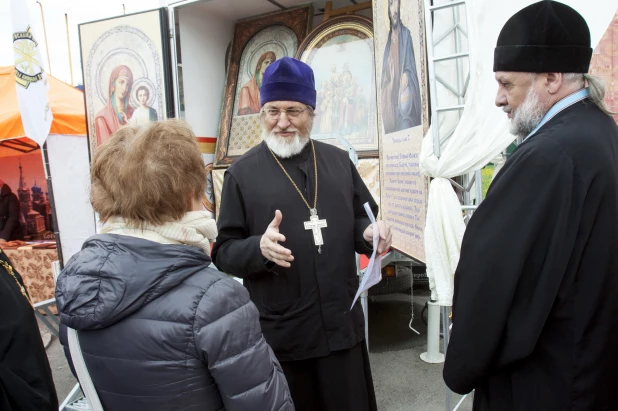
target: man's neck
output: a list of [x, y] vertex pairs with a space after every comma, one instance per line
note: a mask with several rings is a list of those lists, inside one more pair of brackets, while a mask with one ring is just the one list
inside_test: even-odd
[[548, 111], [554, 106], [562, 100], [579, 91], [584, 89], [585, 87], [578, 88], [576, 87], [570, 87], [563, 90], [561, 90], [553, 95], [550, 101], [549, 107], [547, 108], [547, 112]]

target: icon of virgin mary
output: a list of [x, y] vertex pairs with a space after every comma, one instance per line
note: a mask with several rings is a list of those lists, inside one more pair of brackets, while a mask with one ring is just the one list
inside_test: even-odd
[[112, 134], [120, 128], [128, 123], [134, 112], [134, 108], [129, 104], [129, 100], [133, 83], [133, 75], [130, 69], [124, 65], [119, 65], [111, 72], [109, 83], [109, 98], [106, 106], [97, 113], [95, 117], [95, 129], [98, 146], [110, 138]]
[[263, 75], [267, 67], [276, 60], [275, 52], [269, 51], [262, 54], [256, 65], [253, 78], [242, 86], [240, 93], [238, 116], [258, 113], [260, 110], [260, 88]]

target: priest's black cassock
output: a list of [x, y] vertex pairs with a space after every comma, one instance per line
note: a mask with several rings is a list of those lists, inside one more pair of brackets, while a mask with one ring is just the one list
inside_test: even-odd
[[[260, 313], [262, 332], [281, 363], [289, 383], [297, 410], [375, 410], [375, 401], [364, 335], [364, 317], [359, 301], [349, 310], [360, 282], [356, 272], [355, 252], [368, 254], [373, 251], [363, 239], [363, 231], [371, 224], [362, 204], [368, 201], [375, 215], [379, 209], [345, 150], [315, 141], [318, 176], [318, 193], [317, 210], [319, 218], [327, 221], [327, 227], [322, 229], [324, 243], [319, 254], [311, 230], [305, 230], [304, 222], [309, 220], [309, 210], [265, 143], [259, 144], [235, 162], [225, 173], [218, 224], [219, 234], [213, 250], [213, 261], [220, 270], [241, 277]], [[281, 245], [291, 250], [294, 260], [289, 268], [283, 268], [267, 261], [261, 254], [260, 239], [273, 219], [277, 209], [283, 213], [280, 231], [287, 239]], [[280, 161], [309, 203], [313, 206], [315, 179], [312, 145], [308, 143], [300, 154]]]
[[[15, 277], [0, 263], [0, 411], [47, 411], [58, 410], [58, 402], [51, 371], [39, 330], [33, 308], [28, 300], [21, 292], [20, 285], [23, 286], [22, 278], [16, 270], [12, 270]], [[5, 254], [0, 249], [0, 260], [10, 265], [9, 261]]]
[[618, 128], [611, 117], [605, 114], [588, 98], [563, 110], [519, 146], [492, 183], [487, 196], [470, 221], [464, 237], [459, 264], [455, 274], [455, 293], [453, 305], [453, 328], [444, 370], [444, 380], [453, 391], [466, 394], [475, 388], [475, 410], [520, 411], [608, 411], [618, 409], [615, 391], [618, 387]]

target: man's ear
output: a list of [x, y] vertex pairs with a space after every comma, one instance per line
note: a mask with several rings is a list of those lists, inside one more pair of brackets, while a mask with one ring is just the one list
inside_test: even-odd
[[555, 94], [559, 90], [562, 85], [563, 81], [563, 78], [562, 73], [557, 73], [553, 72], [555, 73], [546, 73], [546, 80], [545, 80], [548, 93], [551, 94]]

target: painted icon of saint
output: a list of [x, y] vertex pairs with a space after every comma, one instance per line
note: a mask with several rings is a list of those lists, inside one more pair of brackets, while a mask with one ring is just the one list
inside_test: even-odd
[[240, 116], [259, 113], [260, 107], [260, 89], [263, 75], [267, 67], [276, 60], [275, 52], [269, 51], [262, 54], [256, 65], [253, 78], [243, 85], [240, 92], [239, 106], [237, 115]]
[[383, 60], [382, 77], [382, 90], [381, 97], [383, 126], [386, 134], [418, 126], [422, 123], [421, 108], [421, 97], [412, 39], [410, 31], [401, 21], [400, 8], [401, 0], [388, 0], [388, 8], [390, 24], [390, 29]]
[[133, 115], [134, 109], [129, 103], [133, 81], [133, 75], [130, 69], [124, 65], [119, 65], [112, 71], [109, 81], [109, 96], [107, 105], [96, 114], [95, 119], [95, 128], [97, 143], [99, 145], [109, 139], [114, 132], [123, 126], [128, 124], [130, 119]]
[[143, 126], [158, 120], [158, 116], [156, 110], [148, 105], [148, 102], [150, 98], [150, 91], [148, 87], [142, 85], [137, 88], [136, 93], [136, 99], [139, 105], [134, 111], [129, 123], [134, 126]]

